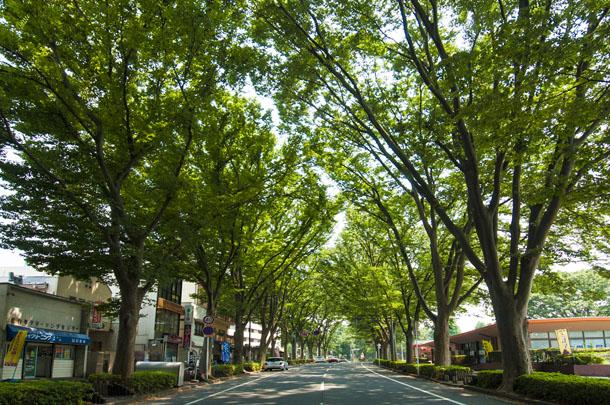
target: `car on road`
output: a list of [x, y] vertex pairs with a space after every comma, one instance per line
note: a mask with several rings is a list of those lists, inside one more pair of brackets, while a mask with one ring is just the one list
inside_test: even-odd
[[271, 358], [267, 358], [263, 365], [263, 371], [278, 369], [279, 370], [288, 370], [288, 365], [287, 361], [280, 357], [269, 357]]
[[330, 363], [338, 363], [339, 361], [340, 360], [335, 357], [329, 357], [328, 359], [327, 357], [327, 362]]
[[326, 361], [326, 359], [322, 356], [314, 356], [313, 358], [315, 363], [325, 363]]

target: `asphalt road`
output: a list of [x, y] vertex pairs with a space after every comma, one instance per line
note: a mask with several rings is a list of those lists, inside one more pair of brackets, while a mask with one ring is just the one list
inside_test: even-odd
[[309, 405], [359, 405], [382, 404], [461, 404], [468, 405], [481, 404], [490, 405], [515, 403], [467, 390], [399, 374], [368, 364], [337, 363], [339, 364], [311, 364], [284, 371], [267, 372], [212, 385], [203, 385], [175, 395], [147, 400], [146, 404], [174, 404], [185, 405], [208, 404], [264, 404]]

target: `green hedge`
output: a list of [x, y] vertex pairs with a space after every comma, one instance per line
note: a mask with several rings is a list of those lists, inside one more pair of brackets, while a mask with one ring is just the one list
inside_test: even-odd
[[503, 370], [482, 370], [477, 373], [476, 386], [483, 388], [490, 389], [497, 389], [501, 385], [502, 381]]
[[451, 358], [451, 363], [454, 365], [461, 365], [465, 364], [467, 360], [467, 356], [465, 355], [452, 355]]
[[76, 381], [40, 380], [32, 381], [8, 382], [0, 382], [0, 404], [5, 405], [28, 405], [32, 404], [43, 405], [68, 404], [81, 404], [87, 401], [91, 401], [95, 394], [91, 383]]
[[231, 364], [223, 364], [219, 365], [216, 365], [212, 366], [212, 375], [215, 377], [225, 377], [233, 375], [237, 374], [236, 373], [236, 369], [235, 365]]
[[595, 405], [610, 404], [610, 380], [605, 379], [593, 378], [555, 373], [544, 373], [539, 372], [528, 375], [524, 375], [517, 378], [514, 388], [515, 392], [534, 399], [556, 402], [564, 404], [585, 405]]
[[430, 378], [435, 378], [441, 380], [458, 380], [462, 381], [473, 371], [468, 367], [454, 365], [441, 367], [426, 363], [422, 364], [410, 364], [403, 361], [391, 361], [384, 359], [376, 359], [374, 364], [411, 374], [418, 374], [418, 367], [419, 369], [419, 375]]
[[261, 364], [257, 362], [246, 362], [244, 363], [243, 364], [243, 368], [245, 371], [252, 372], [256, 372], [261, 370]]
[[128, 383], [129, 387], [133, 389], [135, 393], [149, 393], [172, 388], [176, 385], [176, 375], [171, 373], [159, 371], [136, 371], [133, 375]]
[[115, 385], [120, 385], [125, 387], [134, 393], [139, 394], [150, 393], [167, 389], [172, 388], [176, 385], [176, 375], [172, 373], [160, 371], [136, 371], [128, 380], [123, 380], [120, 375], [105, 373], [92, 374], [88, 376], [88, 380], [97, 388], [106, 385], [110, 386]]
[[305, 364], [312, 363], [315, 361], [312, 359], [288, 359], [288, 364], [291, 365], [300, 365]]

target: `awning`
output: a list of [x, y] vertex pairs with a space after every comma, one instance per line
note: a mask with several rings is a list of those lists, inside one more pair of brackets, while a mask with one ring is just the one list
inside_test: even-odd
[[90, 337], [84, 334], [61, 331], [41, 329], [14, 325], [7, 325], [7, 341], [11, 341], [20, 330], [26, 330], [27, 332], [26, 342], [54, 343], [74, 345], [88, 345], [90, 342]]

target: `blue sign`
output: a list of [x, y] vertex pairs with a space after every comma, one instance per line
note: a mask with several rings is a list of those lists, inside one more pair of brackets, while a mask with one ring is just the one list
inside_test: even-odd
[[230, 361], [231, 353], [230, 355], [231, 350], [230, 346], [228, 342], [223, 342], [221, 345], [221, 362], [224, 363], [229, 363]]
[[7, 341], [12, 340], [19, 330], [27, 330], [28, 332], [26, 339], [27, 342], [54, 343], [74, 345], [88, 345], [90, 342], [90, 337], [84, 334], [42, 329], [11, 325], [7, 325]]
[[203, 332], [205, 336], [209, 336], [213, 335], [214, 331], [214, 328], [211, 326], [207, 326], [203, 328]]

